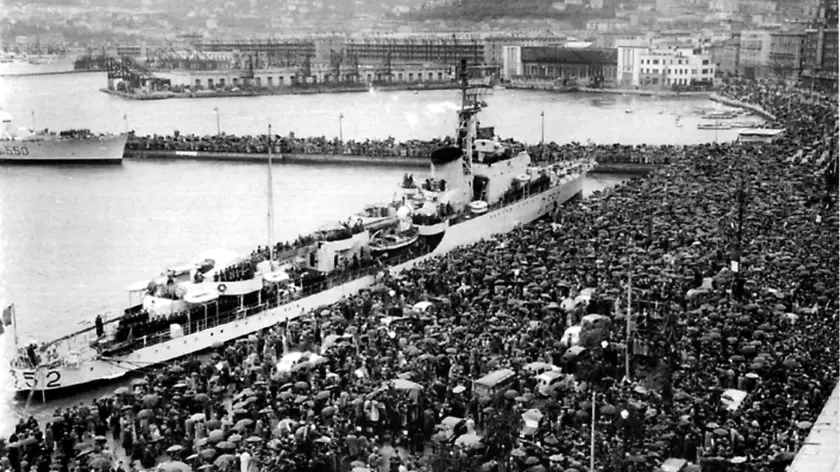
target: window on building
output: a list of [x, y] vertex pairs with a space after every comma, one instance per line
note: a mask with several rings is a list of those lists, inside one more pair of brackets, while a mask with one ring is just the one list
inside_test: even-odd
[[705, 74], [704, 75], [708, 73], [708, 69], [704, 68], [702, 69], [701, 70], [701, 74]]
[[659, 60], [658, 59], [654, 59], [653, 62], [654, 65], [658, 65], [659, 64]]
[[659, 81], [659, 79], [655, 77], [653, 78], [652, 79], [652, 84], [654, 85], [658, 85]]

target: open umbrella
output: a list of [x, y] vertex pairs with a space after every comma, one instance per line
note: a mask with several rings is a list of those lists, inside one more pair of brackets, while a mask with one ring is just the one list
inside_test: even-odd
[[195, 413], [197, 414], [193, 414], [190, 418], [191, 421], [196, 422], [204, 421], [205, 419], [205, 415], [202, 413]]
[[205, 459], [209, 459], [215, 456], [216, 454], [216, 450], [211, 448], [207, 448], [209, 449], [204, 449], [200, 451], [199, 455], [203, 458]]
[[209, 443], [213, 444], [221, 442], [224, 438], [224, 434], [223, 431], [219, 430], [214, 430], [209, 433], [208, 438], [207, 438]]
[[223, 442], [219, 442], [216, 446], [217, 449], [226, 450], [230, 450], [235, 449], [236, 446], [232, 443], [227, 441], [221, 441]]
[[236, 443], [242, 440], [242, 436], [238, 434], [233, 434], [227, 438], [227, 441]]
[[101, 455], [97, 455], [92, 457], [88, 461], [88, 466], [93, 469], [105, 471], [110, 470], [111, 466], [111, 461]]
[[239, 420], [233, 427], [234, 430], [238, 431], [242, 431], [246, 429], [252, 424], [253, 424], [253, 420], [246, 418], [245, 419]]
[[174, 445], [165, 450], [169, 453], [175, 453], [179, 452], [183, 449], [182, 446], [178, 445]]
[[220, 468], [223, 468], [235, 462], [235, 457], [230, 454], [222, 454], [214, 460], [214, 465]]
[[158, 469], [165, 472], [191, 472], [191, 467], [185, 463], [180, 461], [172, 461], [161, 464]]
[[254, 444], [262, 442], [262, 438], [261, 438], [257, 436], [251, 436], [245, 441], [252, 444]]
[[142, 401], [144, 408], [153, 408], [158, 405], [160, 399], [159, 395], [155, 394], [148, 394], [143, 396]]

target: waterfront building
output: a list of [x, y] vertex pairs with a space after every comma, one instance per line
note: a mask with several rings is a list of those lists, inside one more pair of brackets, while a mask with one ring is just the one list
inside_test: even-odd
[[766, 70], [769, 63], [771, 40], [772, 42], [772, 32], [767, 30], [742, 30], [740, 38], [738, 71], [740, 75], [750, 78], [761, 77], [766, 76]]
[[250, 86], [251, 87], [269, 89], [300, 84], [318, 84], [340, 82], [355, 82], [370, 83], [374, 82], [413, 83], [440, 82], [450, 80], [449, 66], [428, 64], [406, 64], [394, 67], [389, 76], [384, 75], [378, 67], [371, 65], [360, 65], [357, 72], [344, 74], [340, 78], [336, 78], [334, 68], [328, 64], [312, 64], [309, 69], [309, 76], [305, 75], [301, 67], [285, 67], [254, 70], [252, 76], [235, 69], [206, 71], [194, 70], [174, 70], [155, 72], [156, 77], [169, 80], [173, 86], [188, 87], [195, 90]]
[[837, 27], [830, 28], [822, 27], [808, 29], [803, 38], [803, 52], [802, 75], [808, 82], [823, 83], [827, 86], [836, 87], [838, 80], [838, 60], [837, 56], [838, 46], [838, 31]]
[[509, 80], [523, 75], [522, 56], [522, 47], [518, 46], [503, 46], [501, 77], [504, 80]]
[[740, 34], [738, 36], [728, 40], [715, 43], [710, 46], [710, 56], [713, 64], [714, 64], [719, 75], [736, 75], [738, 72], [740, 46]]
[[422, 63], [447, 64], [454, 67], [460, 59], [466, 59], [472, 64], [481, 64], [484, 59], [484, 45], [477, 36], [454, 35], [448, 36], [433, 35], [411, 36], [389, 35], [387, 36], [369, 36], [362, 38], [349, 38], [344, 45], [344, 54], [349, 57], [355, 57], [361, 63]]
[[776, 31], [771, 34], [771, 40], [768, 65], [770, 73], [777, 78], [789, 81], [794, 84], [798, 81], [802, 66], [802, 52], [805, 35], [804, 28], [800, 30], [786, 31]]
[[642, 47], [631, 45], [624, 45], [620, 51], [622, 75], [620, 79], [623, 86], [628, 86], [659, 89], [671, 89], [680, 87], [709, 86], [714, 83], [716, 69], [709, 55], [701, 52], [699, 48], [681, 47], [658, 48], [654, 47]]
[[616, 83], [621, 87], [627, 88], [639, 85], [639, 75], [641, 68], [636, 66], [639, 64], [639, 56], [645, 53], [649, 50], [650, 44], [648, 40], [621, 40], [617, 42], [617, 70]]
[[235, 52], [244, 55], [254, 55], [263, 59], [265, 63], [282, 65], [299, 64], [305, 61], [307, 57], [311, 58], [315, 57], [316, 49], [315, 41], [310, 39], [235, 39], [231, 40], [219, 39], [212, 40], [201, 39], [192, 43], [192, 47], [199, 52], [205, 53], [226, 52], [231, 53]]
[[[545, 31], [538, 34], [528, 34], [520, 33], [508, 35], [495, 35], [487, 37], [483, 39], [484, 46], [483, 50], [484, 54], [484, 63], [488, 65], [495, 65], [504, 67], [505, 59], [505, 47], [526, 47], [549, 46], [557, 47], [563, 46], [571, 39], [564, 36], [555, 34], [550, 31]], [[508, 64], [514, 63], [508, 57]]]
[[579, 49], [547, 47], [524, 47], [521, 52], [523, 72], [524, 76], [529, 79], [535, 79], [561, 81], [565, 84], [592, 85], [598, 85], [606, 83], [614, 83], [616, 79], [617, 53], [616, 49], [599, 49], [595, 48]]

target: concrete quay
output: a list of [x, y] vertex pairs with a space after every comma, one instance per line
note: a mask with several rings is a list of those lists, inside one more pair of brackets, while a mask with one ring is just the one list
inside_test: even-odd
[[766, 119], [771, 121], [775, 121], [776, 117], [769, 113], [759, 106], [742, 102], [724, 97], [715, 93], [709, 95], [709, 99], [727, 105], [752, 111]]
[[836, 386], [817, 419], [814, 423], [803, 445], [788, 468], [786, 472], [840, 472], [840, 381]]
[[[104, 88], [99, 88], [102, 92], [128, 99], [137, 100], [186, 99], [241, 97], [283, 95], [301, 95], [331, 93], [356, 93], [369, 92], [372, 88], [367, 84], [359, 83], [351, 85], [322, 85], [288, 86], [272, 88], [264, 88], [244, 90], [184, 92], [180, 93], [167, 91], [144, 93], [130, 93]], [[445, 83], [405, 83], [376, 85], [372, 87], [374, 91], [388, 92], [393, 91], [410, 91], [449, 90], [458, 88], [457, 84], [447, 82]]]

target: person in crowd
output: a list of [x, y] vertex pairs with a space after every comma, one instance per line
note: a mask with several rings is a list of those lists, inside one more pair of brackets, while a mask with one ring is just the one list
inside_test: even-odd
[[[0, 451], [0, 467], [11, 470], [107, 471], [125, 469], [240, 471], [441, 470], [441, 460], [465, 470], [585, 470], [589, 463], [591, 426], [596, 430], [595, 469], [653, 471], [668, 457], [682, 458], [707, 470], [783, 471], [803, 442], [837, 381], [838, 267], [837, 162], [837, 99], [778, 87], [767, 82], [739, 81], [722, 86], [721, 95], [761, 107], [786, 134], [774, 144], [722, 143], [640, 151], [637, 159], [663, 159], [661, 170], [560, 209], [553, 222], [541, 221], [422, 262], [401, 273], [379, 277], [372, 288], [213, 350], [206, 359], [193, 356], [151, 371], [89, 404], [57, 409], [44, 427], [31, 416], [20, 421]], [[560, 368], [562, 381], [545, 389], [533, 370], [543, 364]], [[474, 381], [503, 368], [512, 372], [496, 390], [484, 391]], [[250, 265], [223, 269], [220, 281], [247, 276]], [[592, 152], [610, 155], [609, 147], [588, 146]], [[625, 322], [629, 312], [634, 327], [628, 340]], [[526, 430], [523, 415], [540, 420]], [[577, 339], [567, 331], [572, 325], [582, 328]]]

